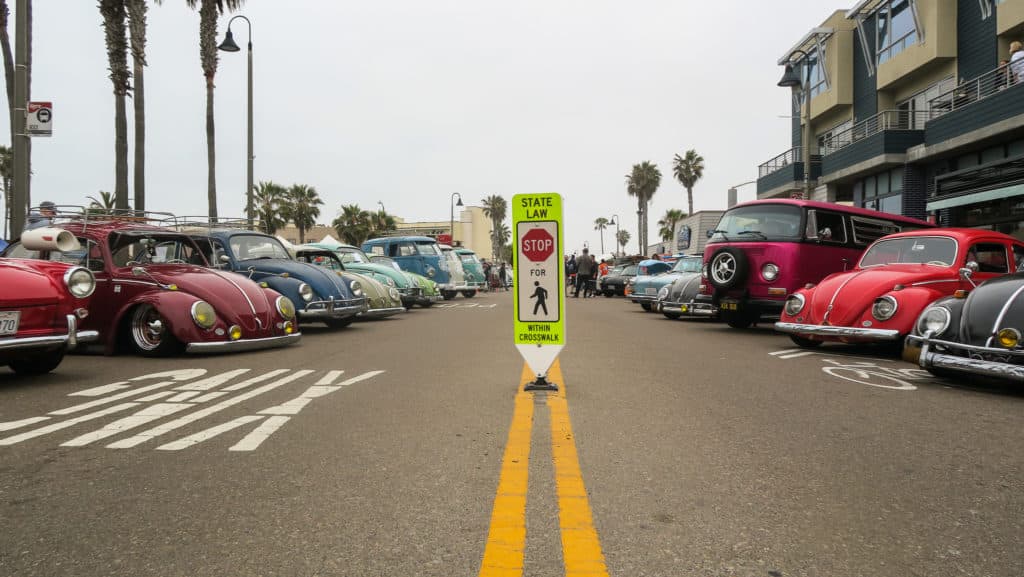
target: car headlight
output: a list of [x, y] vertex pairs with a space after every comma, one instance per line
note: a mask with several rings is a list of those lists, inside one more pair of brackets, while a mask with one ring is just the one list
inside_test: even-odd
[[784, 305], [785, 313], [790, 316], [796, 316], [802, 311], [805, 305], [805, 297], [800, 294], [793, 294], [788, 297]]
[[301, 298], [306, 302], [310, 302], [314, 297], [314, 293], [312, 289], [309, 285], [305, 283], [301, 283], [299, 286], [298, 291]]
[[708, 277], [708, 268], [707, 264], [706, 264], [701, 267], [701, 277], [705, 279], [709, 278]]
[[1017, 347], [1021, 338], [1021, 333], [1017, 329], [1011, 328], [1004, 328], [997, 332], [996, 339], [1000, 346], [1009, 349], [1013, 349]]
[[276, 306], [277, 310], [282, 317], [286, 319], [292, 319], [295, 317], [296, 311], [294, 304], [288, 297], [281, 296], [276, 299]]
[[657, 297], [659, 301], [667, 299], [669, 294], [670, 290], [669, 286], [663, 286], [659, 291]]
[[872, 315], [876, 320], [883, 321], [889, 320], [894, 316], [898, 309], [898, 304], [895, 298], [889, 295], [886, 295], [875, 300], [872, 309]]
[[363, 294], [361, 283], [358, 281], [353, 281], [350, 285], [350, 289], [354, 296], [362, 296]]
[[429, 265], [427, 265], [426, 270], [427, 276], [431, 278], [435, 276], [436, 272], [436, 270], [433, 266]]
[[780, 270], [778, 266], [773, 263], [767, 263], [763, 265], [761, 270], [762, 276], [765, 280], [770, 282], [775, 280], [778, 276]]
[[84, 298], [88, 297], [94, 292], [95, 286], [95, 278], [92, 272], [85, 268], [81, 267], [75, 267], [68, 270], [64, 276], [64, 281], [70, 293], [77, 298]]
[[193, 303], [191, 307], [191, 315], [196, 325], [203, 329], [207, 330], [213, 327], [216, 323], [217, 318], [214, 308], [209, 303], [200, 300]]
[[391, 298], [391, 299], [395, 301], [400, 300], [400, 295], [397, 289], [393, 287], [389, 288], [389, 294]]
[[385, 277], [385, 284], [389, 287], [395, 287], [397, 286], [395, 282], [392, 278], [388, 277]]
[[935, 336], [941, 335], [950, 326], [951, 316], [949, 310], [943, 307], [930, 307], [919, 317], [917, 329], [922, 334], [930, 333]]

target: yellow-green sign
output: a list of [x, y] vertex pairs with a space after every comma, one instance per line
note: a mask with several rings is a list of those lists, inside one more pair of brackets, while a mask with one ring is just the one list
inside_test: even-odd
[[515, 241], [513, 263], [515, 283], [514, 302], [514, 342], [533, 371], [540, 376], [545, 374], [565, 343], [565, 285], [562, 236], [563, 229], [561, 196], [556, 193], [515, 195], [512, 200], [512, 224]]

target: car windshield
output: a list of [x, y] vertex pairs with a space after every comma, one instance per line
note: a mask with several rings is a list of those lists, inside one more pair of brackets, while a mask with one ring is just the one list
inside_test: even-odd
[[460, 254], [460, 260], [464, 263], [473, 264], [479, 262], [475, 254]]
[[333, 252], [327, 251], [317, 252], [305, 252], [301, 253], [297, 256], [297, 260], [311, 264], [322, 266], [329, 269], [339, 271], [344, 269], [341, 262]]
[[702, 259], [698, 258], [683, 258], [678, 261], [672, 270], [676, 272], [700, 272], [702, 263]]
[[799, 206], [780, 204], [759, 204], [731, 209], [722, 217], [712, 237], [713, 241], [796, 239], [800, 237], [801, 210]]
[[441, 250], [437, 243], [425, 241], [419, 241], [415, 243], [418, 254], [424, 255], [437, 256], [441, 254]]
[[355, 263], [365, 264], [370, 262], [369, 258], [360, 250], [352, 248], [338, 248], [336, 251], [338, 256], [344, 264]]
[[624, 268], [620, 274], [624, 276], [636, 276], [638, 267], [635, 265], [629, 265]]
[[392, 259], [388, 257], [380, 256], [374, 256], [369, 260], [373, 263], [391, 267], [398, 271], [402, 270], [398, 263]]
[[109, 239], [113, 265], [117, 267], [157, 264], [193, 264], [206, 267], [207, 262], [194, 243], [186, 235], [168, 234], [123, 234], [113, 233]]
[[280, 242], [272, 237], [257, 235], [237, 235], [231, 237], [229, 242], [237, 260], [249, 260], [265, 258], [272, 259], [290, 259], [290, 255]]
[[860, 264], [861, 268], [894, 264], [925, 264], [946, 267], [950, 266], [956, 261], [957, 247], [957, 242], [953, 238], [938, 236], [915, 236], [880, 240], [871, 246], [862, 257]]

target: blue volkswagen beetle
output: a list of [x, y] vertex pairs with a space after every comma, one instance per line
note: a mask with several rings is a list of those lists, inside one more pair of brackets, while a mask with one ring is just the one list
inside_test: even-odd
[[320, 321], [333, 328], [344, 327], [354, 321], [357, 315], [367, 310], [367, 300], [358, 282], [347, 283], [343, 278], [324, 268], [294, 260], [278, 239], [262, 233], [248, 230], [212, 230], [205, 234], [193, 236], [207, 254], [209, 262], [221, 269], [227, 269], [246, 276], [256, 281], [266, 283], [269, 287], [290, 298], [296, 305], [300, 321]]
[[436, 240], [430, 237], [410, 236], [372, 238], [363, 243], [362, 250], [371, 256], [386, 256], [392, 258], [405, 271], [412, 272], [426, 277], [436, 283], [446, 298], [454, 297], [456, 288], [451, 278], [447, 260]]

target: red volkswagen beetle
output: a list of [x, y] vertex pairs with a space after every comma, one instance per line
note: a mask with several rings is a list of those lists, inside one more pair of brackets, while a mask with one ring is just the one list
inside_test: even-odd
[[76, 237], [83, 249], [57, 257], [50, 251], [28, 254], [29, 247], [16, 243], [7, 248], [5, 256], [33, 256], [46, 260], [74, 258], [78, 264], [95, 274], [96, 290], [92, 297], [89, 316], [82, 321], [82, 327], [97, 331], [109, 354], [121, 345], [143, 356], [163, 356], [180, 352], [209, 353], [251, 350], [287, 345], [300, 340], [293, 304], [288, 298], [241, 275], [211, 269], [199, 248], [188, 235], [160, 227], [136, 223], [137, 218], [121, 219], [91, 215], [82, 215], [59, 226]]
[[792, 294], [786, 300], [780, 322], [775, 323], [776, 330], [789, 334], [796, 344], [803, 347], [815, 347], [827, 341], [850, 343], [888, 342], [899, 343], [912, 331], [915, 321], [924, 308], [939, 298], [973, 288], [970, 277], [977, 282], [1016, 271], [1024, 262], [1024, 243], [1008, 235], [981, 229], [932, 229], [893, 234], [880, 239], [868, 248], [855, 269], [830, 275], [815, 286], [811, 285]]
[[[60, 364], [67, 350], [74, 348], [78, 343], [96, 340], [99, 334], [93, 330], [79, 330], [79, 325], [88, 315], [87, 305], [96, 285], [94, 276], [88, 269], [61, 262], [0, 258], [0, 366], [5, 365], [20, 374], [32, 375], [50, 372]], [[26, 234], [23, 242], [36, 249], [53, 251], [78, 249], [78, 245], [73, 236], [55, 229], [38, 229]]]

